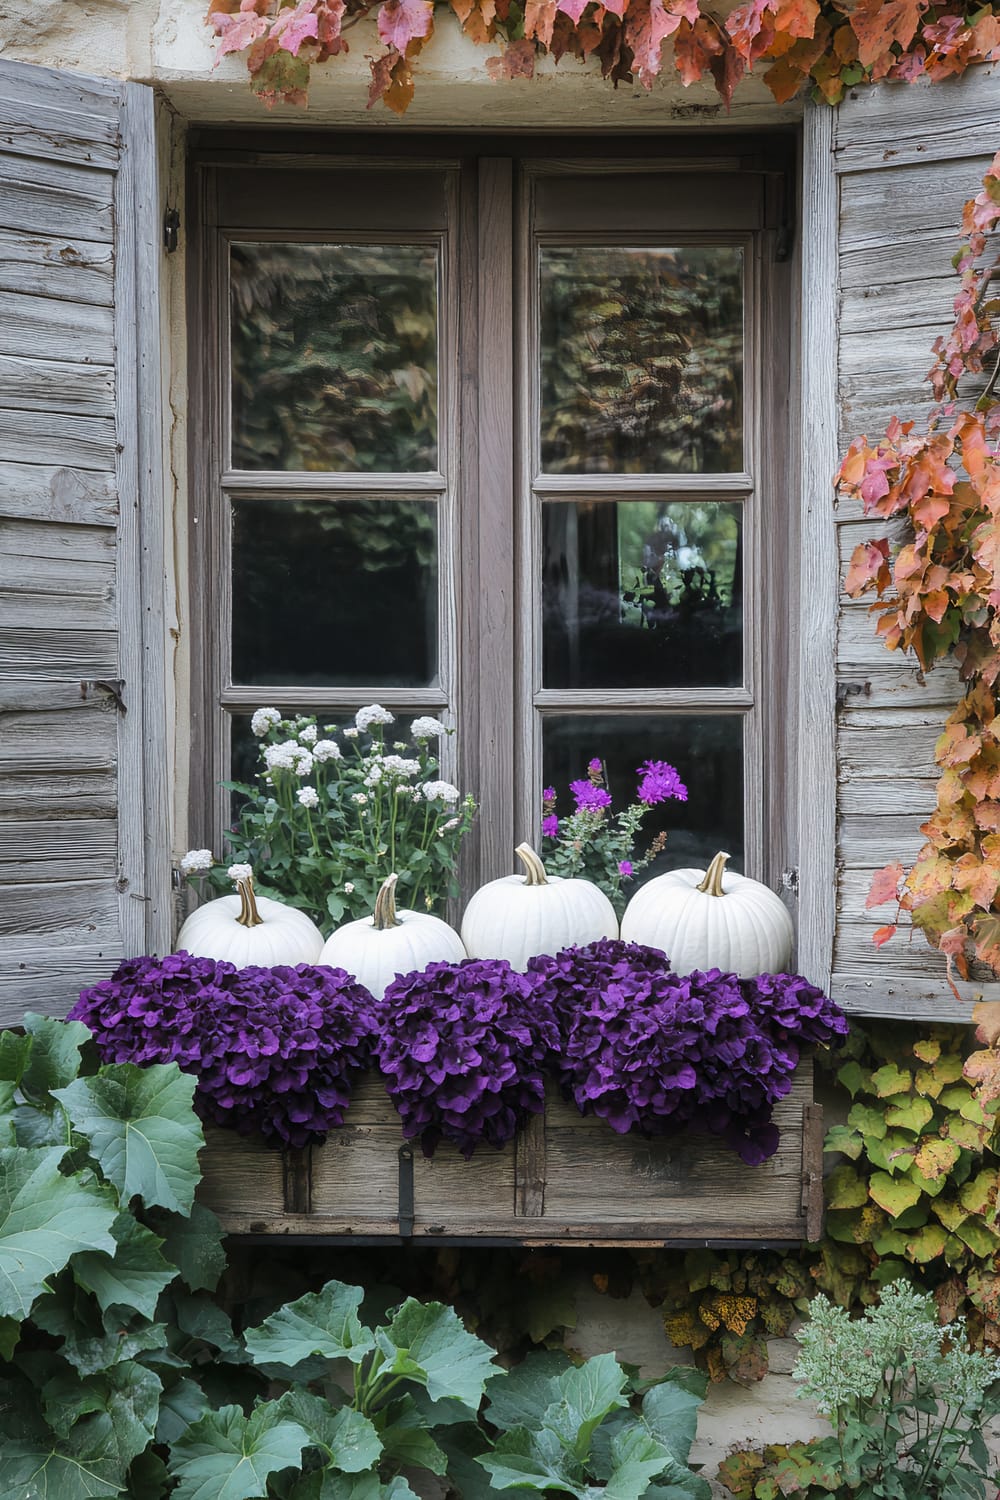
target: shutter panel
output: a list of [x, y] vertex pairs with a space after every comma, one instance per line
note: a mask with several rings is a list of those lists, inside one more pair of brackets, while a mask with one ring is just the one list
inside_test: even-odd
[[[981, 66], [946, 84], [881, 84], [852, 94], [836, 111], [809, 110], [806, 195], [812, 173], [814, 214], [805, 226], [806, 308], [813, 301], [816, 339], [804, 338], [807, 513], [804, 570], [822, 575], [816, 631], [830, 649], [836, 640], [837, 698], [834, 731], [833, 702], [822, 703], [812, 719], [828, 781], [802, 784], [804, 844], [809, 851], [809, 812], [818, 785], [836, 785], [836, 847], [826, 841], [819, 868], [802, 872], [810, 882], [812, 969], [829, 974], [832, 992], [845, 1008], [869, 1014], [968, 1020], [969, 1007], [957, 1005], [945, 981], [943, 957], [905, 927], [880, 951], [871, 944], [873, 930], [892, 919], [892, 907], [864, 910], [872, 872], [895, 859], [911, 862], [923, 842], [919, 827], [935, 806], [934, 746], [946, 713], [961, 697], [957, 672], [942, 664], [923, 682], [914, 658], [884, 650], [864, 602], [847, 601], [840, 588], [855, 544], [882, 533], [857, 504], [830, 505], [829, 477], [854, 436], [880, 437], [893, 414], [925, 422], [933, 399], [924, 377], [933, 361], [932, 342], [949, 327], [958, 283], [949, 263], [958, 243], [963, 203], [979, 191], [984, 170], [1000, 145], [1000, 79], [997, 68]], [[813, 446], [818, 404], [833, 402], [837, 423], [819, 423], [819, 449]], [[836, 922], [816, 918], [836, 888]], [[839, 561], [835, 583], [825, 569], [833, 548]], [[803, 630], [809, 634], [810, 603], [803, 609]], [[812, 672], [822, 670], [819, 649], [812, 656]], [[819, 361], [831, 368], [807, 373]], [[984, 986], [965, 986], [969, 998]]]
[[166, 767], [144, 766], [151, 739], [165, 758], [162, 620], [162, 509], [159, 482], [157, 307], [155, 289], [158, 237], [152, 92], [146, 88], [0, 61], [0, 571], [3, 595], [0, 629], [0, 1022], [16, 1022], [26, 1008], [64, 1015], [82, 985], [107, 974], [121, 956], [165, 941], [169, 907], [165, 802]]

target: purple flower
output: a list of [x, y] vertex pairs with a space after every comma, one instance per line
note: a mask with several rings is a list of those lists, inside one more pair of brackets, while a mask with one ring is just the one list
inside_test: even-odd
[[600, 812], [611, 806], [612, 800], [610, 793], [602, 787], [594, 785], [591, 781], [582, 779], [570, 782], [570, 789], [574, 796], [577, 810], [582, 811]]
[[600, 758], [592, 758], [588, 764], [588, 776], [592, 783], [599, 785], [603, 783], [603, 766]]
[[624, 879], [631, 879], [634, 873], [633, 866], [630, 860], [621, 860], [618, 865], [618, 872], [620, 877]]
[[646, 760], [636, 771], [640, 778], [637, 794], [639, 800], [649, 806], [657, 805], [668, 799], [686, 801], [688, 795], [686, 786], [682, 783], [676, 769], [664, 761]]
[[558, 836], [559, 826], [559, 818], [553, 813], [545, 816], [542, 821], [542, 833], [544, 837], [555, 838]]
[[551, 811], [556, 806], [557, 796], [555, 788], [551, 787], [543, 788], [542, 796], [543, 800], [543, 806], [546, 811]]

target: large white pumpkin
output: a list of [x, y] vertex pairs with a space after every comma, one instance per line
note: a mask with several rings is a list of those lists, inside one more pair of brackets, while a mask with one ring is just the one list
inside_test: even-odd
[[515, 970], [525, 971], [530, 957], [555, 953], [565, 947], [618, 936], [618, 921], [610, 901], [598, 887], [585, 880], [547, 876], [541, 860], [528, 844], [522, 843], [515, 851], [527, 873], [504, 876], [478, 889], [466, 908], [460, 932], [469, 957], [507, 959]]
[[319, 928], [301, 911], [274, 900], [256, 895], [248, 865], [248, 873], [236, 879], [237, 894], [219, 898], [201, 906], [186, 919], [178, 936], [178, 950], [185, 950], [196, 956], [225, 960], [240, 968], [251, 966], [272, 967], [316, 963], [325, 942]]
[[665, 952], [675, 974], [714, 968], [746, 978], [788, 969], [794, 938], [792, 919], [777, 895], [764, 885], [724, 868], [729, 855], [719, 852], [706, 871], [690, 869], [672, 870], [647, 882], [631, 899], [622, 919], [621, 939], [657, 948]]
[[442, 920], [429, 914], [395, 907], [396, 874], [390, 874], [377, 894], [373, 916], [348, 923], [335, 931], [327, 941], [320, 955], [319, 963], [344, 969], [351, 974], [379, 1000], [395, 977], [418, 970], [435, 961], [458, 962], [468, 955], [458, 934]]

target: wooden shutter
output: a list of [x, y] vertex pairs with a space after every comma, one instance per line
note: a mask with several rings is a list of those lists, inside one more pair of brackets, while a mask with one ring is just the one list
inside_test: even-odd
[[935, 805], [934, 745], [946, 713], [961, 697], [957, 672], [939, 665], [923, 683], [915, 659], [884, 650], [864, 602], [847, 601], [840, 587], [853, 546], [882, 532], [855, 505], [835, 504], [829, 477], [854, 436], [879, 437], [894, 414], [926, 421], [932, 395], [924, 377], [933, 360], [931, 345], [948, 326], [958, 282], [951, 268], [964, 202], [979, 191], [984, 170], [1000, 144], [1000, 72], [984, 65], [956, 80], [934, 85], [882, 84], [852, 93], [837, 110], [811, 106], [807, 114], [804, 191], [803, 410], [804, 489], [802, 747], [800, 773], [804, 961], [846, 1008], [868, 1014], [967, 1019], [970, 1010], [951, 997], [941, 956], [905, 927], [880, 951], [871, 942], [875, 928], [893, 919], [893, 907], [864, 910], [873, 871], [893, 860], [912, 861], [923, 841], [918, 827]]
[[0, 61], [0, 775], [0, 1021], [17, 1021], [26, 1008], [64, 1014], [82, 985], [106, 974], [122, 954], [143, 952], [167, 936], [166, 756], [163, 712], [162, 558], [156, 279], [161, 215], [156, 195], [152, 92], [141, 87]]

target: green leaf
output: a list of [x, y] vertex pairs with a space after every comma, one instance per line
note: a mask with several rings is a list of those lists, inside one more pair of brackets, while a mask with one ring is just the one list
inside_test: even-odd
[[661, 1474], [669, 1481], [675, 1476], [683, 1478], [688, 1472], [683, 1464], [678, 1463], [664, 1446], [637, 1422], [616, 1435], [612, 1444], [612, 1469], [603, 1491], [604, 1500], [638, 1500], [645, 1494], [650, 1480]]
[[210, 1345], [217, 1351], [217, 1358], [226, 1364], [248, 1364], [250, 1356], [234, 1334], [230, 1317], [220, 1306], [206, 1295], [185, 1293], [178, 1288], [172, 1295], [175, 1320], [180, 1330], [189, 1337]]
[[76, 1280], [96, 1296], [103, 1311], [117, 1305], [131, 1308], [151, 1321], [154, 1317], [159, 1294], [175, 1279], [176, 1273], [160, 1253], [161, 1240], [128, 1214], [122, 1214], [114, 1221], [111, 1231], [117, 1246], [113, 1257], [101, 1252], [84, 1252], [73, 1257], [72, 1268]]
[[177, 1266], [181, 1278], [191, 1291], [214, 1291], [226, 1266], [226, 1258], [221, 1227], [215, 1214], [199, 1202], [194, 1202], [188, 1214], [175, 1214], [155, 1209], [150, 1216], [150, 1222], [163, 1239], [163, 1254], [168, 1261]]
[[0, 1081], [8, 1082], [15, 1086], [19, 1085], [28, 1063], [33, 1044], [31, 1034], [18, 1034], [10, 1030], [0, 1031]]
[[852, 1161], [856, 1161], [864, 1148], [864, 1142], [862, 1136], [845, 1125], [837, 1125], [830, 1128], [824, 1143], [824, 1152], [829, 1153], [838, 1152], [846, 1156]]
[[926, 1099], [919, 1096], [907, 1096], [903, 1102], [891, 1105], [886, 1111], [885, 1118], [888, 1126], [901, 1128], [919, 1134], [934, 1117], [934, 1108]]
[[869, 1195], [867, 1185], [854, 1168], [846, 1164], [841, 1164], [827, 1178], [824, 1185], [824, 1192], [827, 1206], [832, 1209], [841, 1209], [861, 1207], [867, 1203]]
[[107, 1451], [113, 1451], [122, 1473], [153, 1439], [157, 1422], [161, 1383], [155, 1373], [129, 1360], [82, 1380], [74, 1373], [59, 1375], [47, 1382], [41, 1393], [45, 1418], [60, 1439], [68, 1439], [78, 1427], [86, 1427], [95, 1446], [104, 1445]]
[[885, 1173], [877, 1172], [872, 1175], [868, 1185], [868, 1190], [872, 1199], [890, 1215], [894, 1216], [915, 1205], [921, 1196], [921, 1189], [914, 1183], [905, 1178], [894, 1178]]
[[319, 1355], [327, 1359], [345, 1358], [358, 1365], [375, 1346], [374, 1334], [361, 1325], [357, 1312], [364, 1295], [362, 1289], [331, 1281], [320, 1292], [308, 1294], [280, 1308], [257, 1327], [246, 1332], [243, 1339], [255, 1363], [282, 1365], [293, 1368], [311, 1355]]
[[857, 1062], [853, 1060], [841, 1066], [836, 1075], [838, 1082], [854, 1097], [862, 1088], [867, 1086], [869, 1080], [868, 1076]]
[[336, 1411], [327, 1399], [297, 1387], [287, 1392], [274, 1404], [276, 1415], [289, 1419], [304, 1429], [309, 1437], [311, 1446], [322, 1450], [325, 1467], [332, 1466], [346, 1474], [360, 1473], [371, 1468], [379, 1460], [385, 1441], [385, 1434], [379, 1434], [370, 1419], [348, 1406]]
[[274, 1403], [264, 1403], [247, 1418], [238, 1406], [229, 1405], [205, 1416], [174, 1443], [167, 1468], [178, 1482], [171, 1500], [246, 1500], [267, 1495], [267, 1475], [285, 1468], [299, 1466], [302, 1450], [309, 1445], [309, 1436], [300, 1425], [278, 1418]]
[[557, 1397], [557, 1379], [569, 1368], [571, 1363], [565, 1354], [556, 1351], [530, 1352], [523, 1361], [504, 1376], [499, 1371], [487, 1381], [488, 1405], [486, 1411], [489, 1421], [501, 1430], [509, 1430], [520, 1427], [535, 1431], [541, 1427], [546, 1410]]
[[386, 1457], [402, 1467], [423, 1468], [439, 1475], [446, 1474], [448, 1465], [447, 1455], [424, 1425], [421, 1413], [410, 1397], [391, 1405], [387, 1414], [389, 1419], [385, 1424], [379, 1423], [378, 1435]]
[[925, 1264], [938, 1257], [943, 1253], [947, 1237], [946, 1232], [942, 1226], [935, 1224], [929, 1224], [911, 1236], [906, 1244], [906, 1252], [909, 1259], [919, 1264]]
[[872, 1090], [880, 1099], [903, 1093], [909, 1094], [913, 1085], [913, 1079], [909, 1072], [905, 1072], [898, 1068], [895, 1063], [888, 1063], [872, 1074], [871, 1081]]
[[884, 1138], [887, 1127], [883, 1111], [872, 1106], [861, 1103], [856, 1103], [851, 1107], [847, 1117], [847, 1124], [852, 1128], [858, 1131], [865, 1137]]
[[695, 1437], [699, 1410], [704, 1400], [707, 1387], [707, 1377], [702, 1373], [675, 1368], [668, 1371], [662, 1382], [646, 1393], [641, 1408], [643, 1421], [656, 1438], [661, 1442], [678, 1462], [686, 1464]]
[[60, 1276], [53, 1292], [40, 1298], [32, 1310], [32, 1320], [45, 1331], [64, 1340], [59, 1353], [85, 1377], [142, 1353], [166, 1349], [166, 1328], [161, 1324], [151, 1324], [116, 1307], [103, 1317], [93, 1296], [83, 1290], [68, 1276]]
[[473, 1407], [478, 1407], [487, 1380], [498, 1372], [493, 1362], [494, 1350], [466, 1330], [454, 1310], [439, 1303], [422, 1303], [410, 1297], [396, 1313], [388, 1327], [376, 1330], [376, 1345], [387, 1359], [386, 1374], [403, 1376], [425, 1387], [433, 1400], [451, 1396]]
[[169, 1482], [169, 1477], [163, 1460], [151, 1450], [147, 1450], [133, 1461], [127, 1477], [127, 1494], [130, 1500], [161, 1500], [166, 1493]]
[[95, 1078], [82, 1078], [54, 1093], [66, 1108], [75, 1129], [87, 1137], [104, 1174], [113, 1183], [126, 1203], [137, 1194], [144, 1202], [183, 1212], [189, 1212], [200, 1176], [197, 1155], [204, 1142], [201, 1126], [191, 1107], [196, 1079], [181, 1073], [174, 1063], [146, 1068], [125, 1064], [105, 1066]]
[[998, 1233], [981, 1220], [967, 1219], [953, 1231], [957, 1236], [973, 1253], [976, 1257], [985, 1260], [994, 1256], [998, 1247]]
[[522, 1427], [500, 1434], [491, 1453], [475, 1460], [490, 1474], [491, 1486], [495, 1490], [518, 1488], [565, 1491], [581, 1500], [586, 1500], [587, 1487], [575, 1481], [567, 1466], [566, 1456], [556, 1434], [545, 1430], [532, 1433]]
[[5, 1441], [0, 1447], [0, 1494], [12, 1500], [93, 1500], [122, 1493], [125, 1475], [112, 1445], [106, 1437], [95, 1436], [84, 1422], [62, 1441], [40, 1427], [31, 1436]]
[[624, 1392], [628, 1376], [611, 1353], [590, 1358], [578, 1367], [572, 1366], [557, 1379], [555, 1400], [544, 1415], [543, 1426], [556, 1432], [563, 1444], [580, 1463], [585, 1463], [589, 1455], [593, 1433], [600, 1422], [610, 1413], [628, 1405]]
[[24, 1016], [24, 1025], [33, 1042], [21, 1081], [22, 1093], [32, 1098], [54, 1097], [57, 1090], [73, 1081], [79, 1073], [81, 1048], [92, 1037], [89, 1029], [81, 1023], [55, 1020], [30, 1012]]
[[1, 1317], [0, 1322], [0, 1361], [10, 1362], [19, 1341], [21, 1330], [21, 1319], [12, 1317]]
[[300, 1481], [291, 1492], [290, 1500], [419, 1500], [406, 1479], [398, 1475], [383, 1483], [376, 1473], [342, 1474], [328, 1470], [320, 1474], [311, 1475], [304, 1481]]
[[24, 1318], [50, 1277], [62, 1269], [76, 1252], [87, 1250], [115, 1252], [115, 1242], [110, 1231], [117, 1212], [111, 1194], [95, 1183], [86, 1184], [60, 1175], [59, 1164], [65, 1153], [61, 1147], [33, 1150], [14, 1148], [0, 1148], [0, 1314]]
[[193, 1379], [183, 1376], [166, 1386], [161, 1396], [156, 1434], [156, 1442], [169, 1446], [210, 1411], [210, 1407], [200, 1386]]

